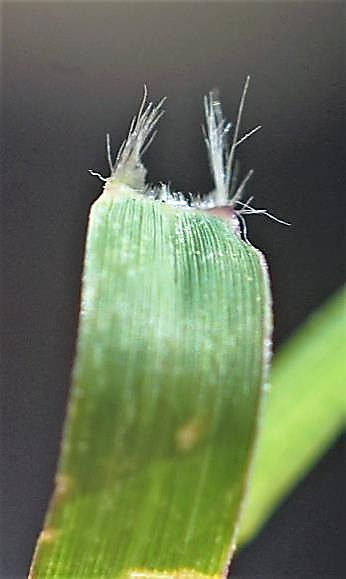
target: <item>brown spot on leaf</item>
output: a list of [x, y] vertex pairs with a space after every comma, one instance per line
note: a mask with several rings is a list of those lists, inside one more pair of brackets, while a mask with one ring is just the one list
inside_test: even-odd
[[200, 441], [203, 434], [203, 423], [201, 418], [196, 418], [194, 417], [181, 426], [177, 431], [175, 436], [175, 440], [177, 448], [182, 451], [189, 451], [196, 447], [196, 446]]
[[56, 529], [48, 527], [41, 532], [39, 538], [39, 542], [42, 543], [52, 543], [55, 539], [57, 535], [58, 531]]
[[55, 494], [57, 499], [63, 498], [68, 492], [71, 488], [72, 484], [72, 478], [69, 476], [65, 474], [60, 474], [56, 476], [55, 483]]
[[219, 575], [206, 575], [198, 572], [192, 569], [180, 569], [169, 571], [162, 571], [146, 569], [133, 569], [135, 570], [130, 570], [124, 575], [128, 579], [141, 579], [139, 578], [157, 579], [219, 579]]

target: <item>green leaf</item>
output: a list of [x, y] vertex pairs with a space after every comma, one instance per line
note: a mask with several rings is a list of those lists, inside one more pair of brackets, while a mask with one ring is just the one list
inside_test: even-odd
[[345, 308], [345, 291], [343, 288], [326, 303], [291, 339], [275, 357], [271, 377], [272, 388], [269, 394], [263, 427], [259, 440], [259, 445], [253, 476], [240, 533], [240, 540], [243, 544], [255, 535], [273, 511], [304, 475], [316, 462], [341, 432], [345, 425], [346, 407], [345, 385], [346, 379], [345, 345], [346, 341]]
[[[265, 262], [260, 252], [241, 239], [234, 208], [251, 173], [236, 188], [232, 172], [236, 147], [257, 129], [239, 139], [240, 118], [249, 81], [247, 77], [231, 144], [228, 143], [229, 125], [224, 121], [218, 97], [212, 92], [205, 100], [206, 127], [205, 138], [216, 189], [202, 202], [187, 203], [183, 195], [170, 193], [168, 186], [146, 187], [141, 155], [161, 114], [161, 104], [145, 106], [146, 94], [113, 166], [109, 137], [106, 146], [111, 173], [103, 192], [91, 209], [86, 248], [78, 345], [67, 417], [54, 495], [38, 542], [30, 577], [105, 578], [147, 576], [193, 577], [218, 576], [226, 572], [234, 547], [265, 388], [271, 336], [271, 299]], [[229, 199], [229, 187], [235, 192]]]
[[102, 194], [91, 209], [87, 241], [78, 350], [56, 488], [43, 532], [40, 537], [31, 573], [32, 577], [129, 577], [148, 570], [169, 571], [172, 576], [220, 575], [227, 564], [234, 540], [256, 429], [263, 383], [266, 371], [270, 330], [270, 301], [267, 277], [261, 254], [232, 231], [227, 222], [201, 211], [177, 208], [139, 195], [127, 187], [119, 186]]

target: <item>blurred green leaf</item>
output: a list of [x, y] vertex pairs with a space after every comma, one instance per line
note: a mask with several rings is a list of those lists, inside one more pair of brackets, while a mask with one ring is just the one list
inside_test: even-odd
[[226, 221], [201, 211], [171, 206], [138, 194], [128, 187], [120, 187], [111, 192], [106, 190], [92, 207], [87, 240], [78, 349], [64, 437], [55, 490], [31, 570], [31, 577], [71, 577], [75, 578], [157, 576], [167, 572], [172, 577], [222, 576], [232, 551], [257, 428], [270, 348], [271, 302], [265, 263], [260, 253], [234, 233]]
[[343, 288], [326, 303], [290, 340], [275, 357], [271, 375], [272, 387], [267, 400], [262, 431], [259, 438], [258, 452], [240, 533], [240, 542], [244, 543], [254, 536], [277, 506], [316, 462], [341, 432], [345, 425], [346, 407], [346, 348], [345, 289]]

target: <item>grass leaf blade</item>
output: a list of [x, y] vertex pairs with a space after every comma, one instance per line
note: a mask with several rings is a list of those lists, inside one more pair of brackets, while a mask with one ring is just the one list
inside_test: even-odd
[[55, 490], [31, 569], [31, 577], [71, 577], [75, 578], [153, 576], [167, 571], [171, 577], [221, 576], [227, 565], [234, 540], [250, 464], [267, 369], [271, 328], [271, 301], [265, 264], [261, 254], [232, 231], [227, 222], [202, 211], [183, 209], [148, 199], [128, 187], [120, 186], [105, 191], [91, 209], [86, 249], [79, 339], [67, 419]]
[[240, 542], [245, 543], [257, 533], [277, 506], [330, 446], [345, 427], [346, 409], [345, 385], [346, 381], [345, 340], [346, 336], [345, 315], [346, 293], [344, 288], [330, 298], [327, 303], [311, 317], [274, 358], [270, 381], [272, 385], [264, 418], [263, 428], [259, 438], [259, 446], [254, 467], [254, 473], [240, 532]]

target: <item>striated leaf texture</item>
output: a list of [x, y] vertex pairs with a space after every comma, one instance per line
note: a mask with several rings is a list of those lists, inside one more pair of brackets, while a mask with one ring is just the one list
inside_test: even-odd
[[266, 379], [271, 336], [271, 303], [267, 273], [262, 255], [233, 231], [227, 222], [206, 212], [172, 206], [137, 193], [129, 187], [120, 186], [106, 189], [91, 209], [86, 248], [78, 347], [56, 486], [43, 531], [39, 538], [31, 573], [34, 578], [151, 577], [159, 576], [182, 577], [223, 576], [234, 548], [237, 527], [248, 476]]

